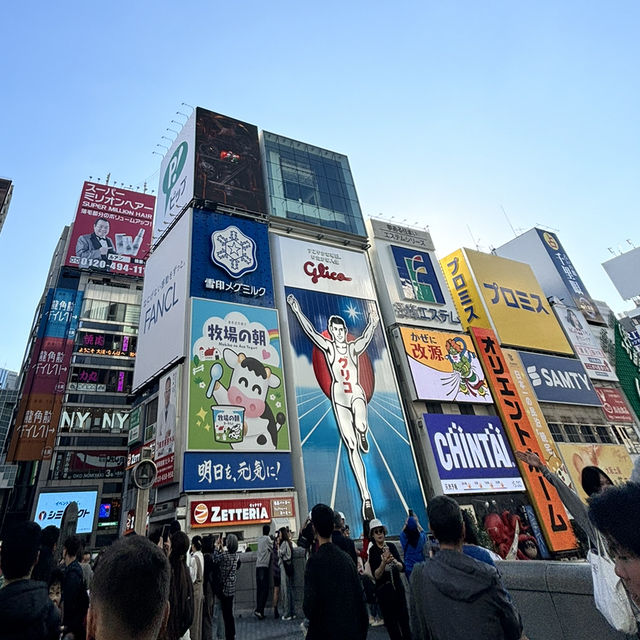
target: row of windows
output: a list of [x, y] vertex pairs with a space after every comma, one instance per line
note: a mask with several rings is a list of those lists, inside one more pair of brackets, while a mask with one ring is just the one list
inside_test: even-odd
[[625, 446], [630, 453], [635, 454], [640, 454], [640, 441], [632, 426], [626, 427], [619, 425], [597, 425], [548, 423], [553, 440], [557, 442], [586, 443], [620, 444]]
[[140, 315], [140, 305], [84, 298], [83, 307], [81, 317], [101, 321], [120, 322], [138, 326]]

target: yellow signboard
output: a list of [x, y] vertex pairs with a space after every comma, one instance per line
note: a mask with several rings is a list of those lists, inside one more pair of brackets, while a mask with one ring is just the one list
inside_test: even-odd
[[405, 327], [401, 327], [400, 332], [416, 392], [416, 397], [421, 400], [437, 400], [451, 402], [491, 403], [492, 399], [481, 364], [477, 356], [470, 336], [463, 334]]
[[583, 467], [592, 466], [597, 467], [606, 473], [615, 485], [622, 484], [629, 481], [633, 468], [633, 463], [624, 445], [564, 443], [558, 443], [558, 447], [569, 471], [573, 484], [582, 500], [586, 502], [587, 496], [582, 487], [581, 479]]
[[544, 461], [551, 471], [559, 473], [567, 484], [571, 484], [571, 478], [554, 441], [522, 363], [516, 351], [509, 349], [502, 349], [510, 372], [518, 390], [518, 394], [523, 401], [523, 405], [542, 451]]
[[471, 326], [489, 329], [493, 328], [477, 289], [466, 258], [464, 254], [465, 249], [459, 249], [440, 261], [441, 266], [451, 293], [463, 328], [467, 329]]
[[[529, 265], [497, 256], [467, 249], [460, 249], [440, 261], [464, 327], [493, 328], [501, 344], [565, 354], [573, 354], [571, 347]], [[461, 285], [470, 283], [466, 289]]]

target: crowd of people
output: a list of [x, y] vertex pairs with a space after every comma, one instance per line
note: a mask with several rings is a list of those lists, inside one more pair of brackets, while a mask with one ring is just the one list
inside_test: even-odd
[[[396, 544], [388, 538], [387, 526], [377, 518], [364, 523], [362, 540], [353, 541], [343, 514], [322, 503], [314, 506], [296, 541], [304, 550], [304, 565], [287, 527], [278, 529], [272, 537], [270, 526], [264, 524], [255, 555], [256, 619], [265, 620], [270, 589], [272, 616], [287, 621], [296, 619], [295, 572], [304, 566], [303, 591], [300, 632], [309, 640], [365, 639], [371, 626], [384, 625], [391, 640], [456, 640], [471, 637], [481, 640], [526, 640], [522, 620], [498, 570], [500, 557], [479, 544], [474, 522], [452, 497], [438, 496], [428, 502], [429, 535], [410, 511]], [[101, 552], [93, 562], [76, 535], [67, 537], [59, 550], [60, 529], [24, 522], [5, 532], [0, 554], [0, 640], [111, 640], [126, 638], [137, 640], [231, 640], [235, 639], [234, 599], [241, 556], [235, 534], [188, 537], [177, 521], [147, 537], [125, 536]], [[615, 488], [605, 473], [587, 471], [584, 485], [590, 497], [588, 507], [575, 501], [575, 495], [560, 488], [561, 496], [590, 538], [601, 536], [615, 564], [615, 572], [623, 582], [632, 612], [640, 612], [640, 484], [633, 482]], [[556, 481], [537, 458], [523, 453], [521, 459]]]

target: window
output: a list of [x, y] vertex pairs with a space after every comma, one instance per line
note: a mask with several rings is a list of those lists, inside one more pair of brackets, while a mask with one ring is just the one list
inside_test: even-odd
[[561, 425], [557, 423], [548, 423], [549, 430], [554, 441], [559, 442], [565, 442], [566, 438], [563, 430]]
[[442, 404], [437, 402], [427, 402], [425, 403], [426, 411], [427, 413], [438, 414], [442, 414], [443, 412], [442, 408]]
[[475, 415], [475, 413], [473, 405], [469, 404], [461, 404], [457, 406], [459, 406], [460, 414], [463, 415]]
[[582, 442], [579, 430], [577, 425], [571, 424], [564, 424], [564, 429], [567, 436], [568, 441], [577, 443]]
[[596, 426], [596, 431], [600, 440], [600, 442], [610, 444], [615, 444], [612, 432], [607, 426]]
[[596, 435], [592, 426], [588, 425], [580, 425], [580, 432], [583, 438], [583, 442], [592, 443], [598, 442]]

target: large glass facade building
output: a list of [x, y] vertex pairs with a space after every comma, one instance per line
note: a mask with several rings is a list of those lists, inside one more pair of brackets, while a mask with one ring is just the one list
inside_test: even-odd
[[269, 213], [273, 216], [299, 221], [360, 236], [366, 236], [363, 218], [356, 192], [347, 156], [323, 149], [278, 135], [262, 131], [262, 141], [268, 196]]

